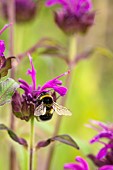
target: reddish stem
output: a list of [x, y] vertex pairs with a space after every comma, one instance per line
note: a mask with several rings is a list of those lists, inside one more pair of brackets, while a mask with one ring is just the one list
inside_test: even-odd
[[[9, 29], [9, 56], [13, 56], [14, 54], [14, 31], [15, 15], [15, 0], [9, 0], [7, 1], [8, 11], [9, 23], [13, 23], [12, 24]], [[10, 170], [16, 170], [16, 154], [14, 149], [13, 146], [11, 146], [10, 151]], [[15, 124], [14, 120], [14, 116], [11, 110], [10, 125], [10, 127], [13, 131], [14, 129]], [[14, 80], [15, 75], [15, 71], [13, 67], [11, 70], [11, 78], [13, 78]]]
[[9, 26], [10, 28], [11, 24], [6, 24], [0, 31], [0, 36]]

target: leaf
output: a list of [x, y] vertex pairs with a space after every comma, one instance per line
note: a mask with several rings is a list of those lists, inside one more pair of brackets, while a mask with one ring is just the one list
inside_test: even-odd
[[77, 56], [75, 58], [73, 64], [75, 64], [82, 60], [87, 59], [93, 55], [94, 54], [98, 54], [102, 56], [105, 56], [111, 58], [113, 57], [113, 53], [109, 50], [107, 48], [99, 47], [93, 47], [95, 48], [90, 48], [83, 52]]
[[40, 54], [47, 57], [47, 56], [52, 57], [56, 57], [62, 59], [67, 63], [69, 62], [67, 55], [67, 54], [64, 53], [64, 50], [60, 50], [59, 48], [54, 47], [50, 47], [48, 48], [47, 48], [41, 52], [38, 54]]
[[[0, 78], [6, 76], [8, 74], [8, 70], [12, 68], [12, 59], [16, 58], [13, 56], [11, 57], [6, 58], [8, 59], [5, 58], [3, 65], [0, 69]], [[0, 58], [0, 64], [2, 59], [3, 60], [4, 59]], [[3, 61], [2, 60], [2, 62], [3, 62]]]
[[62, 135], [59, 135], [52, 138], [54, 140], [64, 143], [73, 147], [77, 149], [79, 149], [79, 147], [75, 141], [74, 142], [73, 138], [66, 134]]
[[99, 55], [105, 56], [111, 58], [113, 57], [113, 52], [106, 48], [101, 47], [97, 47], [95, 50], [95, 52], [99, 53]]
[[88, 49], [77, 56], [76, 57], [74, 61], [74, 64], [80, 62], [78, 61], [84, 60], [90, 57], [95, 51], [95, 49], [93, 48], [89, 48], [91, 49]]
[[16, 89], [19, 87], [18, 83], [13, 80], [14, 79], [9, 78], [5, 80], [0, 82], [0, 106], [5, 104], [6, 103], [11, 101], [11, 98]]
[[38, 148], [39, 150], [39, 148], [48, 146], [51, 142], [55, 141], [59, 141], [60, 142], [71, 146], [77, 149], [79, 149], [79, 147], [75, 141], [74, 142], [73, 138], [66, 134], [62, 134], [64, 135], [58, 135], [54, 137], [47, 139], [48, 140], [38, 142], [37, 146], [36, 144], [36, 150]]
[[58, 57], [66, 61], [67, 62], [68, 62], [67, 59], [68, 61], [67, 56], [67, 51], [65, 47], [63, 47], [63, 45], [57, 41], [51, 38], [46, 37], [41, 39], [29, 49], [23, 53], [17, 55], [17, 58], [20, 60], [25, 57], [28, 53], [32, 53], [38, 49], [38, 53], [44, 55], [46, 54], [54, 57]]
[[0, 130], [6, 130], [8, 133], [11, 139], [19, 144], [25, 146], [23, 147], [28, 147], [27, 141], [25, 139], [21, 138], [18, 137], [13, 131], [3, 124], [0, 124]]

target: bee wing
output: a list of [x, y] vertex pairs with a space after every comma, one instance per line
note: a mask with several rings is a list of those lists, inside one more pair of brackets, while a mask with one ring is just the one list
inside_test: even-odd
[[37, 116], [44, 115], [46, 112], [46, 106], [45, 108], [42, 102], [38, 107], [37, 106], [34, 112], [34, 115]]
[[53, 102], [53, 108], [58, 115], [64, 115], [71, 116], [72, 114], [67, 108], [62, 106], [63, 105], [60, 105], [55, 102]]

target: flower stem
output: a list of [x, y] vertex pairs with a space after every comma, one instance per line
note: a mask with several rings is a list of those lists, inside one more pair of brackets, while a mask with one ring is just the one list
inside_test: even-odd
[[[8, 12], [8, 17], [10, 18], [8, 18], [10, 26], [9, 29], [9, 56], [13, 56], [14, 54], [14, 31], [15, 15], [15, 0], [9, 0], [8, 2], [7, 0]], [[16, 162], [16, 154], [14, 149], [13, 146], [11, 146], [10, 151], [10, 170], [14, 170], [18, 169], [15, 167], [17, 167]], [[11, 112], [10, 123], [10, 127], [13, 131], [14, 129], [14, 115], [12, 114], [12, 110]], [[11, 72], [11, 78], [14, 78], [14, 69], [12, 69]]]
[[[68, 56], [69, 62], [68, 66], [70, 70], [74, 69], [72, 68], [74, 65], [72, 63], [73, 60], [76, 55], [77, 51], [77, 45], [75, 36], [73, 36], [69, 38], [69, 47], [68, 52], [69, 50]], [[49, 150], [47, 157], [47, 158], [45, 166], [47, 170], [50, 170], [51, 166], [52, 159], [55, 151], [55, 145], [52, 145]], [[62, 120], [63, 117], [58, 116], [56, 122], [53, 134], [52, 136], [56, 136], [58, 133], [59, 132]], [[72, 76], [72, 72], [69, 72], [71, 73], [67, 76], [66, 80], [65, 85], [68, 89], [69, 90], [70, 85]], [[65, 106], [67, 99], [67, 94], [63, 99], [62, 97], [61, 104], [63, 106]]]
[[30, 139], [29, 148], [29, 163], [28, 170], [33, 170], [33, 157], [34, 151], [33, 147], [34, 143], [34, 117], [32, 117], [31, 120], [30, 135]]
[[69, 48], [68, 52], [69, 50], [68, 54], [69, 60], [70, 62], [74, 60], [73, 59], [76, 57], [77, 51], [77, 39], [74, 35], [70, 37], [69, 38]]

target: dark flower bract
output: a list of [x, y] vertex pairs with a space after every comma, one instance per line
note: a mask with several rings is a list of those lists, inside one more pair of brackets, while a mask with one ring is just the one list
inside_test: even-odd
[[[40, 0], [35, 0], [37, 1], [31, 0], [15, 0], [15, 7], [16, 21], [19, 22], [25, 22], [31, 20], [35, 17], [37, 9], [38, 9], [38, 4]], [[8, 18], [8, 1], [6, 0], [2, 0], [2, 8], [3, 14], [5, 18]]]

